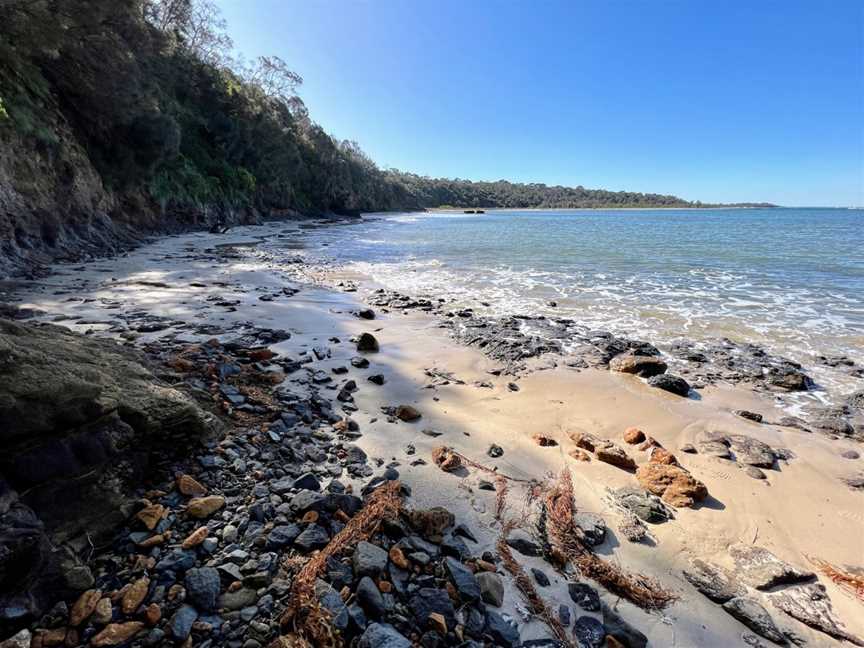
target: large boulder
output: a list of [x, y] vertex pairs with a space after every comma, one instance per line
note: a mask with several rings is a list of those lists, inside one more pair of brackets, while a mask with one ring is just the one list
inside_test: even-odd
[[668, 367], [666, 363], [658, 357], [649, 355], [640, 355], [631, 351], [616, 356], [611, 359], [609, 363], [609, 369], [616, 372], [634, 374], [643, 378], [647, 378], [665, 373]]
[[182, 393], [161, 383], [145, 366], [142, 356], [109, 340], [99, 340], [52, 325], [33, 326], [0, 319], [0, 558], [0, 632], [17, 627], [40, 613], [41, 607], [58, 594], [91, 588], [93, 576], [79, 560], [75, 551], [107, 541], [129, 512], [127, 494], [140, 484], [156, 454], [170, 448], [177, 451], [198, 440], [213, 426], [213, 420]]

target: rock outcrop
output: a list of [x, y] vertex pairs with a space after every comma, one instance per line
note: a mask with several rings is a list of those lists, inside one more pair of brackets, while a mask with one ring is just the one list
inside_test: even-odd
[[0, 628], [6, 633], [40, 612], [49, 595], [91, 588], [93, 578], [78, 556], [106, 540], [130, 512], [127, 494], [149, 474], [156, 454], [171, 448], [180, 451], [203, 436], [216, 422], [179, 391], [161, 384], [145, 366], [141, 357], [111, 341], [93, 339], [55, 326], [28, 326], [0, 319], [0, 539]]

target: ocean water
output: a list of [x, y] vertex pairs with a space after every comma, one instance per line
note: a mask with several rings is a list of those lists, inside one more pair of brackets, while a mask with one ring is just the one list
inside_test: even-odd
[[803, 208], [795, 209], [681, 210], [596, 210], [498, 211], [482, 214], [436, 213], [366, 216], [361, 222], [309, 231], [305, 244], [309, 254], [325, 257], [366, 274], [384, 286], [416, 295], [426, 294], [454, 298], [466, 306], [501, 314], [541, 314], [571, 317], [590, 326], [662, 343], [678, 338], [705, 340], [722, 337], [757, 343], [809, 365], [820, 355], [847, 355], [864, 362], [864, 210]]

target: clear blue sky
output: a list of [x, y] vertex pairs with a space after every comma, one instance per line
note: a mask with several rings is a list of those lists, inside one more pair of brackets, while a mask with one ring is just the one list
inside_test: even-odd
[[238, 49], [249, 59], [262, 54], [278, 54], [305, 78], [300, 93], [315, 120], [336, 137], [357, 140], [378, 164], [428, 175], [487, 180], [496, 179], [668, 193], [705, 201], [771, 201], [786, 205], [864, 205], [864, 3], [860, 0], [667, 0], [514, 1], [446, 0], [218, 0]]

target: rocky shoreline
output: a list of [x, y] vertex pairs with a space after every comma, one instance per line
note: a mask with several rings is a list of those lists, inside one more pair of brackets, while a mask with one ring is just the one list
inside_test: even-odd
[[[479, 349], [497, 365], [490, 376], [516, 395], [527, 376], [559, 367], [636, 375], [662, 390], [690, 396], [717, 382], [747, 385], [761, 392], [808, 388], [803, 368], [753, 346], [723, 341], [707, 351], [686, 344], [667, 349], [549, 318], [489, 318], [442, 303], [379, 290], [368, 295], [369, 308], [339, 314], [363, 325], [364, 334], [297, 339], [296, 330], [261, 326], [230, 285], [214, 275], [208, 282], [176, 283], [168, 272], [110, 280], [111, 267], [98, 280], [118, 294], [82, 304], [101, 318], [6, 307], [0, 344], [0, 430], [5, 428], [0, 530], [2, 598], [2, 647], [197, 645], [248, 648], [318, 645], [397, 646], [647, 646], [649, 637], [616, 606], [622, 599], [645, 609], [663, 609], [679, 596], [651, 577], [623, 570], [598, 553], [614, 535], [651, 546], [654, 526], [712, 500], [705, 485], [682, 460], [689, 453], [738, 464], [757, 481], [795, 461], [792, 454], [747, 435], [703, 433], [678, 456], [635, 427], [619, 439], [570, 432], [570, 464], [599, 463], [636, 478], [636, 485], [610, 491], [610, 502], [621, 518], [614, 532], [601, 516], [576, 510], [575, 498], [553, 477], [518, 478], [497, 469], [503, 448], [490, 444], [486, 461], [472, 460], [437, 439], [442, 433], [427, 427], [425, 412], [410, 402], [385, 401], [367, 423], [414, 431], [437, 445], [428, 456], [411, 442], [400, 456], [373, 456], [363, 450], [366, 414], [356, 398], [389, 382], [393, 374], [378, 362], [380, 318], [417, 311], [433, 315], [459, 344]], [[738, 580], [711, 561], [696, 562], [683, 574], [693, 587], [747, 627], [740, 640], [751, 646], [804, 642], [800, 622], [824, 635], [858, 643], [839, 620], [816, 574], [759, 550], [729, 550]], [[493, 536], [444, 507], [418, 507], [406, 469], [426, 466], [453, 475], [470, 475], [497, 499]], [[737, 412], [750, 423], [817, 430], [844, 440], [861, 438], [861, 398], [853, 395], [845, 409], [804, 422], [770, 421], [750, 411]], [[177, 264], [196, 263], [229, 272], [247, 260], [243, 247], [188, 248], [168, 254]], [[243, 289], [254, 302], [278, 308], [311, 288], [299, 282], [283, 282]], [[135, 306], [173, 290], [203, 292], [165, 316]], [[426, 385], [434, 391], [463, 381], [445, 367], [428, 367]], [[88, 279], [52, 290], [55, 305], [89, 285]], [[534, 445], [554, 449], [565, 440], [535, 434]], [[126, 305], [121, 299], [127, 289], [155, 295]], [[91, 331], [84, 336], [42, 323], [52, 320]], [[565, 585], [566, 600], [551, 594], [550, 582]], [[34, 538], [47, 549], [35, 558], [29, 548]], [[317, 273], [297, 259], [297, 274]], [[34, 488], [35, 473], [47, 476]]]

